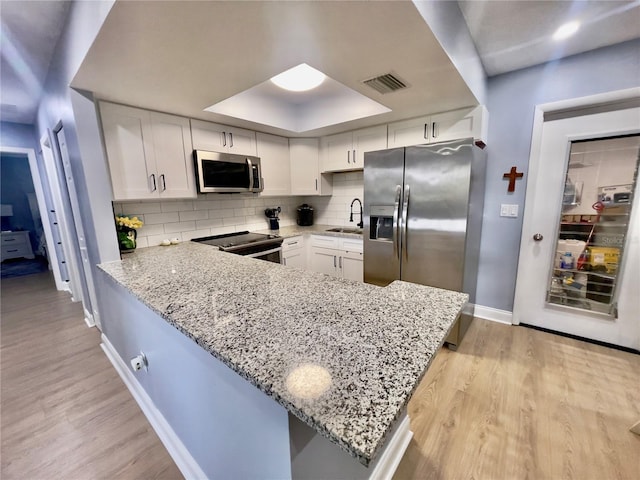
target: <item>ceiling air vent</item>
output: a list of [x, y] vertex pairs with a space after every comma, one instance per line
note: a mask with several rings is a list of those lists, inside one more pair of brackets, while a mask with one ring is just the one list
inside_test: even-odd
[[382, 94], [393, 92], [402, 89], [407, 88], [407, 84], [392, 74], [390, 73], [379, 76], [363, 81], [363, 83], [367, 85]]

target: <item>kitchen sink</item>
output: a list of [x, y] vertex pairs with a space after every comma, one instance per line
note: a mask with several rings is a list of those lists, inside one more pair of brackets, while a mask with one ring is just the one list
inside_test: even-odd
[[346, 228], [339, 227], [335, 228], [327, 229], [326, 231], [330, 232], [343, 233], [358, 234], [362, 234], [362, 229], [358, 228]]

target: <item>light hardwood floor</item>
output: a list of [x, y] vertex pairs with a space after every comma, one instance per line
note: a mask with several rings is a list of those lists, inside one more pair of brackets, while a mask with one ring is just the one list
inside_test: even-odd
[[[636, 479], [640, 477], [640, 437], [627, 430], [640, 416], [640, 356], [528, 329], [475, 320], [457, 352], [441, 349], [410, 403], [411, 428], [416, 433], [395, 475], [394, 479], [488, 479], [579, 479], [583, 480]], [[80, 305], [70, 303], [67, 294], [56, 292], [47, 274], [2, 280], [1, 359], [2, 400], [1, 405], [2, 479], [118, 479], [183, 478], [99, 347], [99, 333], [83, 324]]]
[[439, 352], [411, 401], [409, 411], [414, 437], [395, 475], [394, 479], [566, 479], [599, 480], [640, 478], [640, 437], [628, 430], [640, 416], [640, 356], [522, 327], [514, 327], [475, 319], [457, 353], [444, 349]]
[[84, 322], [80, 304], [71, 302], [68, 294], [56, 291], [52, 278], [45, 273], [1, 280], [0, 358], [1, 404], [0, 416], [1, 452], [1, 478], [5, 480], [16, 479], [170, 479], [183, 478], [141, 411], [100, 348], [99, 330], [88, 328]]

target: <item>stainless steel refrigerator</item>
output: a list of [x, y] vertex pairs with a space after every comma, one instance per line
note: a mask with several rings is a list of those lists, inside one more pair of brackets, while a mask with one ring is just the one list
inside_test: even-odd
[[[470, 306], [475, 304], [475, 299], [483, 209], [486, 162], [486, 154], [470, 138], [436, 144], [414, 146], [364, 153], [364, 282], [384, 286], [397, 279], [410, 282], [468, 293]], [[470, 324], [473, 314], [469, 306], [457, 321], [446, 341], [450, 348], [456, 349]]]

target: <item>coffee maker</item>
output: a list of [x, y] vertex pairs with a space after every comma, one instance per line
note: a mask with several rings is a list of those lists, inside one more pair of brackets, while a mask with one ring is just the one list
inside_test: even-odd
[[279, 230], [279, 218], [278, 216], [281, 211], [281, 207], [279, 206], [277, 207], [269, 208], [265, 209], [265, 215], [269, 220], [269, 228], [272, 230]]

